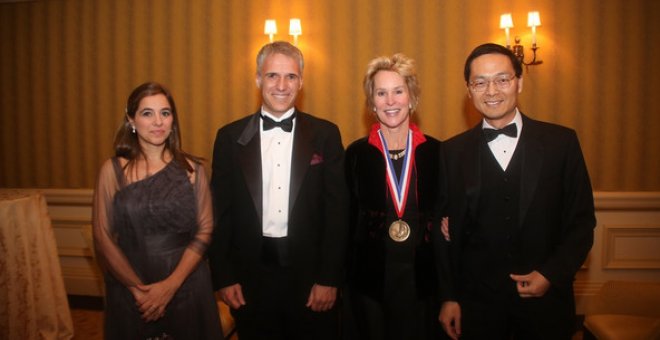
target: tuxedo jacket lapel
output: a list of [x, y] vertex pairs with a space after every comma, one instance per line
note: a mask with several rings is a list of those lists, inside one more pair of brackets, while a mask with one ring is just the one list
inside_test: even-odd
[[260, 222], [263, 216], [262, 191], [262, 173], [260, 132], [260, 113], [256, 112], [246, 125], [237, 142], [243, 149], [238, 156], [241, 168], [244, 176]]
[[296, 111], [295, 132], [292, 151], [291, 172], [289, 200], [289, 214], [292, 213], [293, 207], [300, 190], [314, 152], [313, 143], [313, 133], [312, 128], [305, 114]]
[[[262, 177], [261, 150], [260, 139], [260, 113], [256, 112], [252, 117], [241, 134], [237, 142], [244, 147], [243, 151], [239, 155], [240, 165], [243, 173], [259, 219], [263, 218]], [[304, 114], [297, 112], [295, 132], [292, 151], [291, 178], [290, 186], [289, 207], [289, 213], [291, 214], [295, 201], [298, 195], [307, 171], [314, 151], [312, 143], [313, 132], [309, 123]]]
[[520, 151], [522, 158], [520, 203], [519, 218], [519, 224], [522, 225], [529, 207], [533, 199], [539, 181], [544, 154], [543, 146], [540, 142], [538, 136], [539, 132], [534, 122], [528, 119], [523, 114], [523, 127], [517, 148], [521, 148], [515, 152]]

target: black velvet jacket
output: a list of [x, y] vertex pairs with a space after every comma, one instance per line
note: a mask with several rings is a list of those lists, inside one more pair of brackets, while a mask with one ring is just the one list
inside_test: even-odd
[[[382, 301], [385, 275], [386, 245], [392, 213], [388, 216], [388, 208], [392, 209], [391, 198], [387, 184], [385, 160], [383, 154], [374, 143], [373, 132], [371, 138], [365, 137], [354, 142], [346, 149], [346, 172], [350, 195], [350, 235], [348, 262], [348, 283], [352, 289]], [[440, 195], [439, 171], [440, 155], [440, 142], [434, 138], [423, 135], [412, 124], [411, 127], [420, 143], [416, 146], [413, 173], [416, 197], [409, 196], [408, 200], [416, 199], [418, 211], [418, 224], [415, 229], [411, 224], [415, 244], [414, 255], [415, 279], [418, 297], [436, 295], [438, 287], [436, 266], [433, 259], [432, 237], [439, 237], [438, 215]]]

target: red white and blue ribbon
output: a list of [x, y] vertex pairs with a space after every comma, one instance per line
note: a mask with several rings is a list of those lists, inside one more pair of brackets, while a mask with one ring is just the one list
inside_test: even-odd
[[401, 219], [404, 213], [409, 191], [410, 180], [412, 170], [413, 152], [413, 135], [411, 130], [408, 134], [403, 165], [400, 178], [397, 177], [392, 160], [389, 156], [389, 150], [385, 139], [381, 130], [378, 130], [378, 135], [383, 147], [383, 153], [386, 163], [387, 181], [397, 215]]

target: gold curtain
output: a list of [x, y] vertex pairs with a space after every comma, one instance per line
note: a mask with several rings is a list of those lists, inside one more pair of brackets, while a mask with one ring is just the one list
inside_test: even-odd
[[405, 1], [383, 0], [168, 0], [135, 1], [69, 0], [38, 0], [0, 4], [0, 187], [92, 188], [100, 163], [112, 154], [112, 138], [122, 119], [126, 97], [134, 87], [147, 80], [161, 81], [173, 91], [179, 111], [185, 150], [209, 159], [216, 128], [258, 109], [258, 93], [254, 84], [255, 54], [268, 37], [263, 34], [264, 19], [277, 19], [279, 39], [288, 40], [288, 18], [297, 17], [302, 20], [303, 34], [298, 41], [306, 59], [301, 109], [332, 121], [340, 127], [345, 145], [365, 134], [372, 119], [365, 110], [361, 82], [367, 62], [375, 56], [402, 52], [416, 59], [423, 96], [416, 118], [424, 132], [444, 140], [472, 126], [479, 119], [466, 98], [462, 73], [464, 59], [473, 47], [488, 40], [504, 44], [504, 34], [499, 28], [499, 15], [511, 11], [514, 21], [513, 36], [520, 35], [525, 46], [530, 44], [530, 29], [525, 26], [527, 11], [540, 11], [542, 24], [537, 30], [542, 65], [530, 67], [524, 75], [524, 90], [519, 104], [522, 111], [531, 116], [577, 129], [596, 191], [660, 191], [660, 112], [653, 96], [660, 88], [660, 48], [656, 41], [660, 34], [660, 2], [649, 0], [524, 1], [520, 0], [423, 0]]

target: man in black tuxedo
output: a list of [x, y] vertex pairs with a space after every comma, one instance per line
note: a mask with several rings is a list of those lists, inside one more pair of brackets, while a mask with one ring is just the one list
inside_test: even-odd
[[216, 217], [216, 226], [209, 256], [214, 286], [223, 301], [230, 305], [240, 339], [334, 339], [338, 333], [336, 299], [338, 286], [342, 277], [347, 238], [347, 189], [343, 173], [344, 151], [337, 125], [294, 109], [295, 100], [302, 87], [303, 57], [300, 50], [287, 42], [275, 42], [263, 46], [257, 57], [256, 83], [261, 91], [262, 105], [260, 111], [220, 128], [215, 139], [211, 181]]
[[575, 306], [572, 285], [574, 277], [584, 261], [592, 245], [595, 219], [591, 184], [575, 130], [531, 119], [517, 109], [517, 96], [523, 89], [522, 66], [510, 50], [497, 44], [484, 44], [474, 49], [466, 61], [464, 74], [469, 96], [484, 119], [477, 126], [447, 141], [444, 146], [448, 189], [449, 240], [437, 245], [450, 251], [452, 280], [440, 280], [450, 299], [443, 303], [439, 319], [446, 332], [454, 339], [501, 339], [570, 339], [574, 328]]

